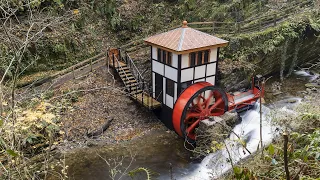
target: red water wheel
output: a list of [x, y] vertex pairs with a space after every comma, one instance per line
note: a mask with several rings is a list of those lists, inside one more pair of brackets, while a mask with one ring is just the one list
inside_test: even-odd
[[228, 109], [228, 102], [227, 97], [225, 92], [219, 88], [218, 88], [207, 82], [199, 82], [194, 84], [193, 84], [183, 91], [177, 100], [174, 106], [173, 111], [173, 115], [172, 119], [175, 131], [179, 135], [184, 138], [187, 138], [188, 141], [194, 143], [196, 138], [195, 131], [198, 126], [201, 120], [208, 119], [209, 116], [219, 116], [224, 114]]

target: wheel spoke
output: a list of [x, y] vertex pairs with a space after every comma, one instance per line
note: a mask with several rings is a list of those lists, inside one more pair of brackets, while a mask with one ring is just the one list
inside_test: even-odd
[[193, 131], [198, 124], [199, 124], [200, 120], [199, 118], [197, 121], [196, 121], [188, 127], [186, 131], [187, 133], [188, 134]]
[[223, 102], [223, 99], [221, 98], [219, 98], [210, 108], [209, 110], [210, 112]]
[[213, 96], [214, 93], [213, 92], [212, 90], [209, 96], [205, 101], [204, 103], [205, 105], [205, 109], [207, 109], [209, 105], [210, 101], [210, 100]]
[[192, 118], [196, 118], [200, 116], [200, 113], [187, 113], [185, 120], [186, 123], [188, 119]]
[[204, 108], [202, 108], [202, 103], [199, 101], [202, 99], [204, 103], [205, 99], [200, 93], [197, 98], [197, 105], [200, 110]]

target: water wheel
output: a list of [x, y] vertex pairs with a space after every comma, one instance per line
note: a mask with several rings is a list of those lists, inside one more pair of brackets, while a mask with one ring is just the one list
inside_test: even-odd
[[183, 91], [177, 100], [174, 106], [173, 111], [173, 115], [172, 119], [174, 127], [175, 132], [182, 137], [187, 139], [189, 142], [194, 143], [196, 138], [195, 130], [198, 126], [201, 120], [208, 119], [209, 116], [219, 116], [224, 114], [228, 109], [228, 100], [225, 92], [221, 89], [207, 82], [199, 82], [194, 84], [193, 84]]

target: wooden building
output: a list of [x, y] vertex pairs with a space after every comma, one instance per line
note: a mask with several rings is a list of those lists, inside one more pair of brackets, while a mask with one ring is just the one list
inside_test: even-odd
[[182, 27], [147, 38], [144, 42], [151, 46], [152, 81], [153, 94], [153, 98], [162, 103], [161, 120], [172, 130], [172, 110], [177, 99], [182, 91], [192, 84], [201, 81], [205, 81], [215, 85], [217, 80], [216, 75], [219, 57], [219, 48], [227, 45], [228, 41], [219, 38], [191, 28], [187, 26], [187, 21], [184, 21]]

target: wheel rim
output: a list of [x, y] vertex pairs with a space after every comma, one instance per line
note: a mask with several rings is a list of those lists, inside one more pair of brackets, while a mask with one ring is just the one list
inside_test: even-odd
[[227, 101], [226, 94], [220, 89], [206, 82], [203, 82], [194, 84], [189, 87], [181, 94], [176, 103], [173, 112], [173, 122], [175, 130], [179, 135], [183, 137], [188, 139], [189, 141], [194, 142], [196, 138], [195, 130], [199, 124], [201, 120], [207, 119], [211, 116], [219, 116], [223, 114], [228, 109], [227, 105]]

